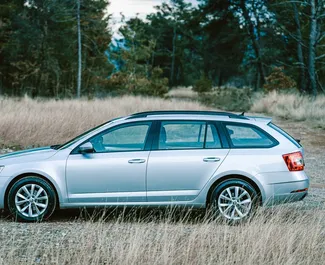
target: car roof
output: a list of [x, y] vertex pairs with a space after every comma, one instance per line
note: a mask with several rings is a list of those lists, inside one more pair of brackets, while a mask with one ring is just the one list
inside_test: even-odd
[[212, 116], [217, 117], [215, 116], [233, 118], [237, 119], [248, 120], [250, 119], [246, 117], [245, 118], [244, 113], [240, 115], [228, 112], [207, 111], [201, 111], [181, 110], [170, 110], [166, 111], [152, 111], [136, 113], [131, 115], [126, 118], [127, 120], [139, 118], [146, 118], [150, 116]]
[[165, 110], [161, 111], [151, 111], [135, 113], [118, 119], [120, 121], [130, 121], [134, 120], [138, 121], [143, 120], [141, 121], [148, 120], [161, 120], [166, 118], [175, 120], [184, 119], [194, 120], [199, 119], [209, 120], [210, 119], [221, 121], [233, 121], [244, 123], [263, 124], [267, 124], [271, 122], [272, 118], [268, 117], [254, 116], [245, 116], [244, 112], [241, 114], [237, 114], [229, 112], [215, 111], [207, 111], [185, 110]]

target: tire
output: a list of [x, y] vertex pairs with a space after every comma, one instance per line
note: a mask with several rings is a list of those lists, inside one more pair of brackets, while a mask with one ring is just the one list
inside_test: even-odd
[[257, 192], [252, 185], [245, 181], [238, 179], [230, 179], [223, 182], [214, 188], [210, 198], [212, 214], [217, 217], [227, 222], [233, 223], [237, 223], [247, 219], [256, 209], [258, 205], [259, 201]]
[[57, 204], [57, 200], [55, 192], [51, 185], [45, 180], [39, 177], [33, 176], [29, 176], [21, 179], [14, 183], [10, 189], [8, 195], [8, 207], [11, 214], [15, 217], [17, 221], [31, 222], [35, 222], [45, 220], [49, 218], [53, 213], [55, 209]]

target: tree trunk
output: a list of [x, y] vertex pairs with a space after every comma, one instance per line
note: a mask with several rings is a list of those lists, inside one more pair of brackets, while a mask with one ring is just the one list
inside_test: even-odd
[[296, 3], [292, 3], [293, 8], [294, 12], [294, 18], [296, 26], [297, 44], [297, 55], [299, 66], [300, 73], [299, 80], [299, 88], [301, 93], [306, 93], [306, 81], [305, 66], [303, 53], [302, 42], [302, 37], [300, 21], [299, 17], [299, 13], [297, 8]]
[[255, 36], [255, 31], [254, 26], [252, 22], [248, 11], [246, 7], [245, 0], [241, 0], [240, 4], [241, 10], [242, 8], [243, 16], [244, 18], [248, 29], [249, 35], [249, 36], [251, 39], [253, 48], [255, 53], [257, 64], [258, 70], [259, 68], [260, 80], [260, 84], [262, 87], [265, 82], [265, 74], [263, 64], [261, 59], [261, 55], [259, 42], [257, 38]]
[[310, 9], [311, 7], [310, 13], [311, 11], [310, 20], [310, 25], [309, 46], [309, 52], [308, 65], [308, 69], [310, 81], [310, 86], [312, 95], [315, 97], [317, 96], [317, 84], [315, 67], [316, 53], [317, 30], [317, 28], [316, 9], [315, 0], [310, 0]]
[[81, 84], [82, 66], [82, 51], [81, 40], [81, 36], [80, 17], [80, 0], [77, 0], [77, 24], [78, 30], [77, 28], [78, 34], [78, 66], [77, 85], [77, 98], [80, 98], [81, 94]]
[[255, 92], [259, 91], [260, 87], [260, 81], [261, 81], [259, 69], [260, 68], [256, 67], [257, 69], [256, 68], [255, 81], [254, 90]]
[[172, 86], [174, 84], [174, 80], [175, 64], [176, 48], [176, 40], [177, 36], [176, 23], [174, 26], [173, 39], [173, 41], [172, 46], [173, 44], [172, 59], [171, 69], [170, 78], [170, 85]]
[[152, 77], [154, 67], [155, 59], [155, 52], [153, 49], [151, 56], [151, 60], [149, 70], [150, 68], [149, 73], [149, 75], [148, 76], [150, 80]]
[[218, 87], [220, 88], [223, 84], [223, 73], [221, 67], [219, 67], [218, 70]]
[[60, 74], [58, 71], [56, 74], [56, 81], [55, 96], [57, 100], [59, 97], [60, 82]]

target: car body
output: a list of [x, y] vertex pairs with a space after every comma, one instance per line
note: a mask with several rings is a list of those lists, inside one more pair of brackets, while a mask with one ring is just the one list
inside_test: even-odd
[[[253, 204], [264, 205], [302, 200], [307, 194], [310, 180], [304, 171], [303, 148], [296, 140], [272, 123], [270, 118], [250, 117], [223, 112], [191, 111], [158, 111], [139, 113], [113, 120], [87, 132], [63, 145], [40, 148], [11, 153], [0, 156], [0, 208], [7, 208], [20, 219], [30, 221], [48, 218], [56, 208], [68, 208], [108, 206], [168, 206], [172, 205], [204, 208], [212, 204], [216, 206], [216, 210], [225, 218], [231, 220], [241, 220], [250, 214]], [[240, 194], [248, 205], [241, 206]], [[239, 207], [244, 213], [240, 214]]]

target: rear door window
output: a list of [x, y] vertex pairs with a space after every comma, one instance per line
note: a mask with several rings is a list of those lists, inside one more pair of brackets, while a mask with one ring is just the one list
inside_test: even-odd
[[206, 139], [205, 148], [208, 149], [218, 149], [222, 148], [222, 146], [220, 138], [216, 126], [212, 124], [208, 124], [207, 128]]
[[233, 147], [238, 148], [269, 148], [277, 145], [277, 141], [261, 129], [257, 128], [257, 127], [245, 124], [225, 124], [226, 131]]
[[200, 149], [204, 147], [204, 141], [206, 126], [206, 122], [186, 121], [167, 121], [161, 123], [160, 134], [159, 139], [158, 150], [179, 149]]
[[219, 135], [216, 126], [203, 121], [162, 121], [161, 123], [158, 142], [158, 150], [171, 150], [194, 149], [217, 149], [222, 147]]

